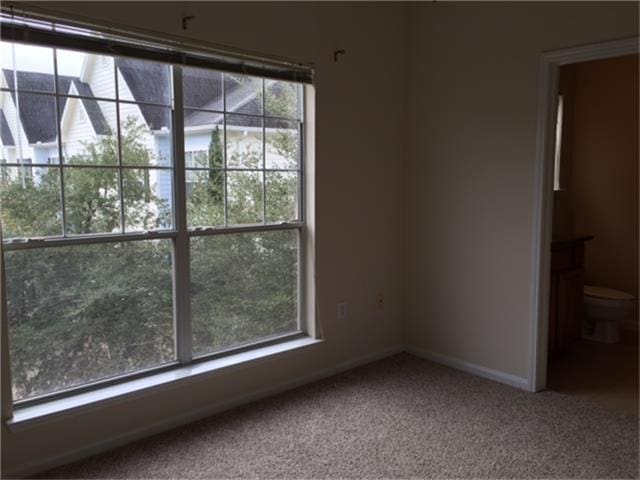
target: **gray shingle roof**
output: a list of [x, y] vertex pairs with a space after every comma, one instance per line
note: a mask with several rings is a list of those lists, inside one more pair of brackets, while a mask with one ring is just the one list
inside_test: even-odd
[[[135, 101], [165, 104], [169, 106], [171, 101], [170, 70], [167, 65], [118, 57], [116, 64], [127, 84]], [[184, 106], [188, 108], [215, 110], [223, 110], [222, 90], [222, 75], [218, 72], [205, 71], [201, 73], [196, 70], [187, 69], [183, 79]], [[241, 82], [228, 75], [225, 86], [227, 99], [227, 111], [255, 114], [260, 114], [262, 109], [261, 100], [251, 82]], [[153, 130], [169, 125], [168, 110], [148, 105], [138, 105], [149, 127]], [[188, 110], [185, 119], [185, 126], [189, 127], [221, 122], [222, 116], [192, 110]], [[242, 120], [249, 126], [261, 126], [260, 120], [243, 116]]]
[[15, 142], [4, 113], [5, 112], [0, 110], [0, 138], [4, 146], [15, 146]]
[[[127, 84], [135, 101], [162, 104], [168, 107], [138, 104], [149, 129], [156, 130], [170, 125], [171, 84], [170, 79], [170, 69], [164, 64], [117, 57], [116, 64]], [[22, 94], [19, 99], [21, 120], [29, 143], [54, 141], [57, 135], [54, 97], [30, 94]], [[227, 112], [239, 114], [226, 119], [234, 126], [262, 127], [262, 119], [241, 114], [262, 114], [262, 98], [255, 83], [229, 74], [225, 78], [226, 102]], [[193, 109], [222, 110], [223, 106], [222, 89], [222, 76], [219, 72], [187, 70], [183, 78], [184, 105]], [[53, 74], [26, 72], [16, 72], [19, 86], [24, 90], [53, 91]], [[83, 98], [82, 102], [96, 134], [108, 134], [109, 127], [97, 101], [89, 98]], [[187, 109], [184, 121], [187, 127], [201, 126], [222, 123], [222, 114]], [[80, 81], [79, 77], [59, 76], [59, 92], [68, 92], [72, 83], [82, 97], [93, 97], [93, 92], [88, 84]], [[14, 89], [14, 78], [12, 70], [3, 70], [9, 88]], [[271, 120], [268, 127], [279, 127], [281, 122]], [[61, 97], [60, 106], [64, 110], [67, 98]], [[15, 92], [11, 93], [15, 102]]]
[[[90, 120], [94, 130], [97, 134], [106, 135], [111, 132], [109, 126], [97, 101], [90, 98], [83, 98], [82, 101], [84, 107]], [[73, 84], [80, 96], [87, 97], [94, 97], [93, 93], [89, 85], [74, 78]]]
[[[57, 136], [55, 98], [51, 96], [26, 93], [21, 93], [18, 100], [20, 119], [26, 136], [29, 143], [43, 142], [43, 143], [55, 141]], [[53, 74], [17, 71], [16, 76], [20, 90], [29, 90], [53, 93], [54, 78]], [[82, 101], [93, 126], [97, 134], [105, 134], [108, 129], [107, 123], [96, 101], [91, 99], [83, 99]], [[68, 93], [72, 82], [81, 95], [90, 97], [94, 96], [89, 85], [80, 81], [77, 77], [65, 76], [59, 76], [59, 82], [58, 87], [60, 92]], [[5, 69], [3, 73], [11, 92], [12, 98], [16, 101], [14, 86], [15, 85], [13, 71]], [[66, 97], [60, 97], [60, 107], [63, 112], [67, 102]]]
[[[55, 140], [57, 135], [56, 128], [56, 120], [55, 97], [49, 96], [25, 93], [21, 93], [19, 97], [19, 114], [23, 129], [29, 143], [48, 142]], [[45, 92], [53, 92], [53, 74], [17, 71], [16, 75], [18, 84], [21, 89]], [[3, 74], [10, 89], [12, 98], [16, 103], [15, 85], [13, 71], [4, 69]], [[60, 76], [60, 88], [68, 89], [71, 82], [71, 77]], [[63, 109], [65, 100], [61, 100], [61, 105]]]

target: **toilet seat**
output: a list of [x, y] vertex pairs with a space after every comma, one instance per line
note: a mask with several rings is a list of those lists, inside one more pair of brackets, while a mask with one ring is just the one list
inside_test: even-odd
[[636, 299], [633, 295], [617, 290], [601, 287], [585, 285], [584, 288], [584, 295], [591, 297], [600, 299], [605, 300], [617, 300], [630, 301]]

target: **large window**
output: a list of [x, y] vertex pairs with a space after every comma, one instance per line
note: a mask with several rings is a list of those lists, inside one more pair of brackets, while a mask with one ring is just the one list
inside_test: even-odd
[[301, 237], [304, 233], [303, 198], [304, 87], [301, 83], [246, 73], [154, 61], [142, 56], [115, 56], [88, 49], [70, 50], [42, 42], [31, 44], [4, 37], [1, 46], [0, 97], [1, 165], [0, 193], [13, 400], [27, 403], [153, 371], [172, 367], [302, 333], [301, 318]]

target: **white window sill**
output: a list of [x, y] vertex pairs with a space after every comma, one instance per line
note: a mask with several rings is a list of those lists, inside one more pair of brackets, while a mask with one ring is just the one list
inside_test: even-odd
[[12, 431], [18, 431], [31, 426], [54, 420], [114, 403], [125, 401], [137, 396], [148, 394], [163, 388], [172, 388], [184, 386], [185, 381], [200, 379], [204, 376], [212, 374], [226, 372], [232, 368], [246, 365], [250, 363], [291, 351], [321, 343], [322, 340], [307, 337], [303, 337], [292, 340], [214, 359], [182, 367], [121, 383], [36, 405], [14, 409], [13, 417], [5, 422]]

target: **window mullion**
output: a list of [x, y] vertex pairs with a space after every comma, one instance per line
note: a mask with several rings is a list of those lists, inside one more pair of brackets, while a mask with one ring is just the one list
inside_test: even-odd
[[266, 111], [265, 109], [266, 105], [266, 83], [264, 77], [262, 81], [262, 149], [262, 213], [263, 223], [267, 224], [267, 219], [266, 192], [266, 117], [265, 119]]
[[172, 67], [173, 76], [173, 143], [174, 165], [174, 202], [175, 222], [177, 233], [174, 243], [174, 266], [173, 281], [175, 347], [178, 361], [182, 363], [188, 363], [192, 360], [191, 341], [191, 319], [190, 304], [189, 239], [187, 224], [184, 133], [184, 118], [183, 97], [182, 68], [176, 66]]
[[[53, 56], [54, 76], [54, 92], [56, 120], [57, 145], [58, 149], [58, 162], [59, 174], [60, 196], [60, 202], [62, 229], [62, 236], [66, 237], [66, 215], [64, 173], [63, 163], [62, 134], [62, 127], [61, 123], [62, 119], [62, 113], [60, 109], [59, 85], [58, 76], [57, 49], [52, 49]], [[16, 84], [16, 99], [18, 95]]]
[[226, 77], [227, 73], [223, 73], [221, 86], [223, 105], [223, 146], [224, 150], [223, 155], [224, 162], [223, 163], [223, 167], [224, 175], [223, 173], [224, 187], [223, 203], [224, 209], [224, 227], [228, 226], [228, 174], [227, 141], [227, 112]]
[[120, 208], [121, 228], [121, 232], [124, 234], [126, 230], [125, 219], [124, 195], [123, 188], [124, 186], [122, 164], [123, 166], [122, 155], [122, 147], [121, 136], [122, 138], [120, 115], [119, 90], [120, 90], [118, 82], [118, 68], [117, 61], [114, 60], [113, 64], [114, 68], [114, 77], [116, 108], [116, 137], [118, 157], [118, 171], [119, 193]]

